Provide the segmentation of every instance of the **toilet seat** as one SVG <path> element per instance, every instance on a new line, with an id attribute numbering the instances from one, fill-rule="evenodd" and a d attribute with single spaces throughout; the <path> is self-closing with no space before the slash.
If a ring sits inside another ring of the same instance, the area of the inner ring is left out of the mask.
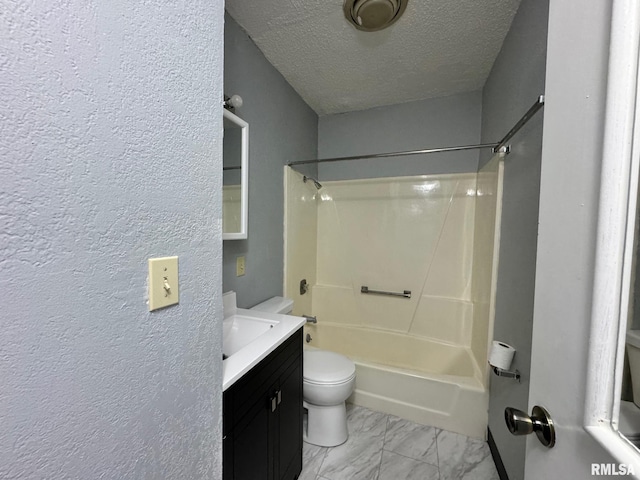
<path id="1" fill-rule="evenodd" d="M 336 385 L 346 383 L 352 380 L 355 376 L 355 364 L 346 357 L 340 354 L 333 352 L 321 350 L 304 351 L 303 364 L 303 374 L 304 382 L 317 385 Z"/>
<path id="2" fill-rule="evenodd" d="M 354 374 L 349 377 L 348 378 L 341 381 L 333 382 L 314 381 L 306 378 L 302 379 L 304 383 L 310 385 L 316 385 L 320 386 L 324 385 L 329 386 L 338 386 L 349 383 L 350 382 L 355 378 L 355 371 Z"/>

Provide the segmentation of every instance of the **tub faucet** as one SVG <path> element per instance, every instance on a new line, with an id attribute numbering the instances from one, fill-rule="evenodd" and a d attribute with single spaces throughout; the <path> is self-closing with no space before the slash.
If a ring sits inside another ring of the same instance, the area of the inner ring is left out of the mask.
<path id="1" fill-rule="evenodd" d="M 317 320 L 316 316 L 303 315 L 303 318 L 305 318 L 307 323 L 310 323 L 317 324 Z"/>

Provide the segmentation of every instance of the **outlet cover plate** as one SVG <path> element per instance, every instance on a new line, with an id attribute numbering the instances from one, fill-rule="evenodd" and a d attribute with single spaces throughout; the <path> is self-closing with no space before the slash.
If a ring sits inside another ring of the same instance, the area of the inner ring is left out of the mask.
<path id="1" fill-rule="evenodd" d="M 245 257 L 243 256 L 238 256 L 236 259 L 236 275 L 237 277 L 244 276 L 245 274 Z"/>

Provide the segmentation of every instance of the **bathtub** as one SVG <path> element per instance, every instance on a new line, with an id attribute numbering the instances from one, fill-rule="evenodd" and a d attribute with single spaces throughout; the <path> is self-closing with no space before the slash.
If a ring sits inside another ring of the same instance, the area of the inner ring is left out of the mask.
<path id="1" fill-rule="evenodd" d="M 338 352 L 352 359 L 356 365 L 356 389 L 348 401 L 354 404 L 393 415 L 422 424 L 485 440 L 488 418 L 488 391 L 481 380 L 487 376 L 486 368 L 479 367 L 470 348 L 441 343 L 426 338 L 412 337 L 395 332 L 320 322 L 315 325 L 305 325 L 305 334 L 310 334 L 312 339 L 306 348 L 317 348 Z"/>

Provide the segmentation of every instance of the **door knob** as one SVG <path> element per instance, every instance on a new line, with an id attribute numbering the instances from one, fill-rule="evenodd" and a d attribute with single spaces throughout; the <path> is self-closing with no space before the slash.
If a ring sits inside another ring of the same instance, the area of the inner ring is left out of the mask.
<path id="1" fill-rule="evenodd" d="M 555 428 L 552 420 L 548 412 L 542 407 L 538 406 L 534 406 L 530 416 L 521 410 L 509 407 L 505 408 L 505 421 L 511 434 L 516 435 L 527 435 L 535 432 L 540 442 L 546 447 L 551 448 L 555 445 Z"/>

